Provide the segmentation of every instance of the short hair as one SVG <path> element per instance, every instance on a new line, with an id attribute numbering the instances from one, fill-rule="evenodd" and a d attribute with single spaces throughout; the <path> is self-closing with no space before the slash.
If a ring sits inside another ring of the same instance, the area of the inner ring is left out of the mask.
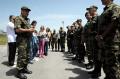
<path id="1" fill-rule="evenodd" d="M 31 25 L 35 24 L 36 23 L 38 22 L 34 20 L 35 21 L 32 21 Z"/>
<path id="2" fill-rule="evenodd" d="M 14 15 L 10 15 L 9 18 L 10 22 L 11 20 L 13 16 Z"/>

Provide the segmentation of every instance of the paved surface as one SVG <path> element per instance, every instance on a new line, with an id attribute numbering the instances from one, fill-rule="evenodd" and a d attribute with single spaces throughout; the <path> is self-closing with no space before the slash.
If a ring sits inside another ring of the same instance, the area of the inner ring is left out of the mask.
<path id="1" fill-rule="evenodd" d="M 60 52 L 51 52 L 51 50 L 49 50 L 49 54 L 48 56 L 43 58 L 38 61 L 34 62 L 35 63 L 31 65 L 30 63 L 29 68 L 29 69 L 33 71 L 33 74 L 29 75 L 27 75 L 28 79 L 90 79 L 92 78 L 88 78 L 91 76 L 87 74 L 87 70 L 86 70 L 84 65 L 82 64 L 77 63 L 79 62 L 73 61 L 71 60 L 71 56 L 67 54 Z M 8 66 L 7 63 L 7 46 L 0 46 L 0 79 L 17 79 L 17 78 L 13 76 L 16 74 L 16 69 Z M 104 79 L 104 74 L 99 78 L 100 79 Z"/>

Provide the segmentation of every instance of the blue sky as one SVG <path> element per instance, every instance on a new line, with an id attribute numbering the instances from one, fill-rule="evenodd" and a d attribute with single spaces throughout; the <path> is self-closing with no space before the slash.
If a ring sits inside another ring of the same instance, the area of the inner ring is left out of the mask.
<path id="1" fill-rule="evenodd" d="M 37 23 L 37 28 L 39 31 L 39 27 L 42 25 L 44 25 L 51 28 L 51 29 L 55 29 L 58 30 L 61 25 L 62 27 L 62 22 L 63 20 L 65 24 L 64 24 L 65 26 L 70 25 L 77 19 L 80 18 L 83 20 L 83 26 L 86 22 L 86 20 L 84 16 L 84 15 L 86 11 L 86 8 L 92 5 L 94 5 L 98 6 L 99 10 L 98 8 L 98 14 L 101 14 L 102 10 L 103 12 L 103 7 L 105 7 L 101 4 L 101 0 L 1 0 L 0 3 L 0 29 L 1 29 L 5 30 L 6 28 L 7 22 L 8 24 L 8 19 L 9 15 L 14 15 L 16 16 L 20 15 L 20 8 L 23 6 L 28 6 L 32 11 L 30 12 L 29 17 L 32 20 L 30 21 L 35 20 L 37 20 L 38 24 Z M 120 5 L 120 0 L 115 0 L 114 2 Z"/>

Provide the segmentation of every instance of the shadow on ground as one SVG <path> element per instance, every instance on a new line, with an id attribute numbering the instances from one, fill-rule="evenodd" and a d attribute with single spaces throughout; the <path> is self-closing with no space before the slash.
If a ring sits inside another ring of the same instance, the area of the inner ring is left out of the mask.
<path id="1" fill-rule="evenodd" d="M 10 70 L 6 72 L 6 76 L 13 76 L 17 75 L 17 69 L 15 68 L 11 69 Z"/>
<path id="2" fill-rule="evenodd" d="M 79 68 L 69 69 L 67 68 L 64 70 L 71 71 L 79 76 L 75 77 L 69 77 L 69 79 L 89 79 L 89 77 L 86 71 L 84 71 Z"/>
<path id="3" fill-rule="evenodd" d="M 5 66 L 9 67 L 8 61 L 4 61 L 0 64 L 6 65 Z"/>
<path id="4" fill-rule="evenodd" d="M 67 53 L 62 53 L 65 55 L 62 57 L 65 57 L 65 59 L 63 59 L 69 61 L 69 65 L 70 64 L 80 67 L 85 68 L 85 65 L 82 63 L 80 63 L 76 60 L 72 60 L 73 57 L 74 56 Z"/>
<path id="5" fill-rule="evenodd" d="M 73 57 L 74 56 L 67 53 L 62 53 L 64 54 L 63 58 L 64 57 L 66 58 L 63 60 L 69 61 L 69 65 L 70 64 L 77 66 L 77 68 L 71 68 L 73 69 L 68 68 L 64 69 L 67 71 L 71 71 L 76 74 L 79 76 L 73 77 L 69 77 L 69 79 L 89 79 L 90 78 L 88 74 L 87 75 L 87 71 L 85 71 L 85 65 L 82 63 L 77 62 L 79 61 L 73 61 L 72 59 Z"/>

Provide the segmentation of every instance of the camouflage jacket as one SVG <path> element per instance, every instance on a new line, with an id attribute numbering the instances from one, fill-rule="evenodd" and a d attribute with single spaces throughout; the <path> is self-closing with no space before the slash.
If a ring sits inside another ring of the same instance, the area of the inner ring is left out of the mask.
<path id="1" fill-rule="evenodd" d="M 114 35 L 115 37 L 118 22 L 117 21 L 119 17 L 120 13 L 120 6 L 117 5 L 113 3 L 110 4 L 104 8 L 104 9 L 103 13 L 99 16 L 98 21 L 98 34 L 103 36 L 104 40 L 107 41 L 114 40 Z"/>
<path id="2" fill-rule="evenodd" d="M 31 27 L 29 18 L 24 18 L 21 16 L 17 16 L 15 19 L 15 29 L 21 29 L 19 28 L 25 29 L 29 29 Z M 17 36 L 24 37 L 28 38 L 29 37 L 33 34 L 27 32 L 21 33 L 17 33 L 16 31 Z"/>

